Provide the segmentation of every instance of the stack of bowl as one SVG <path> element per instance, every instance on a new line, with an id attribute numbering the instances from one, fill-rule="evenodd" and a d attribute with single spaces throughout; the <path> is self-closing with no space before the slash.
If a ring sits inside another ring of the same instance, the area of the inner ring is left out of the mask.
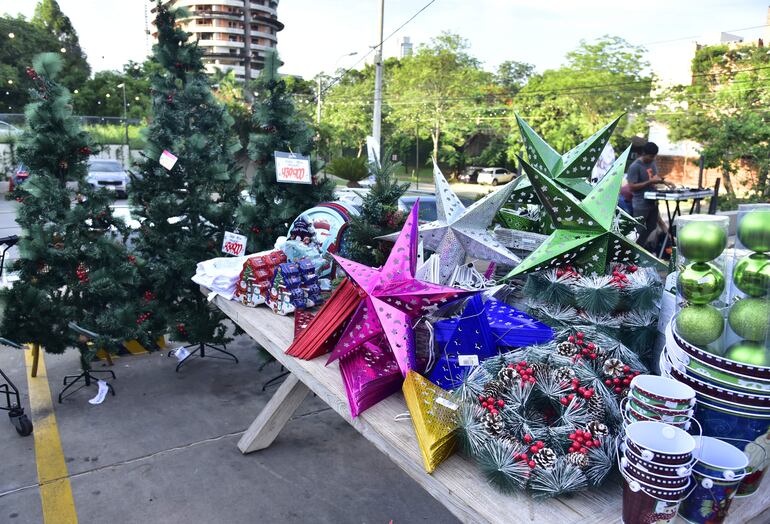
<path id="1" fill-rule="evenodd" d="M 727 516 L 730 505 L 741 483 L 748 473 L 749 458 L 741 450 L 729 443 L 712 437 L 695 437 L 696 447 L 694 453 L 697 458 L 692 470 L 693 490 L 681 504 L 679 508 L 679 515 L 688 522 L 695 524 L 721 524 Z"/>
<path id="2" fill-rule="evenodd" d="M 628 397 L 624 400 L 623 413 L 625 423 L 629 424 L 634 422 L 649 421 L 663 422 L 685 430 L 689 430 L 695 402 L 695 391 L 681 382 L 669 378 L 652 375 L 638 375 L 631 381 Z"/>
<path id="3" fill-rule="evenodd" d="M 661 374 L 674 379 L 695 390 L 697 401 L 694 417 L 701 425 L 703 435 L 719 438 L 732 438 L 742 443 L 738 445 L 749 457 L 748 473 L 738 489 L 738 496 L 750 495 L 756 491 L 767 466 L 766 450 L 770 445 L 768 439 L 770 427 L 770 367 L 756 366 L 738 362 L 708 352 L 687 342 L 677 334 L 673 320 L 666 329 L 666 345 L 660 357 Z"/>
<path id="4" fill-rule="evenodd" d="M 663 524 L 672 521 L 675 517 L 681 501 L 685 499 L 692 490 L 691 472 L 694 461 L 693 453 L 696 443 L 693 437 L 683 430 L 661 422 L 643 421 L 628 424 L 625 428 L 625 436 L 620 446 L 619 456 L 621 473 L 624 479 L 622 513 L 622 523 L 627 524 L 648 524 L 652 522 Z"/>

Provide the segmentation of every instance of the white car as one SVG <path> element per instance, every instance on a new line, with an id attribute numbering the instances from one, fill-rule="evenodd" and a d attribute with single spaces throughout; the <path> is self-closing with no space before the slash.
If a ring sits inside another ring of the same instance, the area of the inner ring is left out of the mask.
<path id="1" fill-rule="evenodd" d="M 509 182 L 515 178 L 515 174 L 503 168 L 484 168 L 478 175 L 478 184 L 486 184 L 496 186 L 500 184 Z"/>
<path id="2" fill-rule="evenodd" d="M 115 192 L 116 196 L 123 198 L 127 198 L 130 181 L 129 176 L 124 169 L 121 163 L 115 160 L 103 159 L 91 159 L 88 163 L 88 173 L 85 181 L 96 189 L 103 188 Z"/>

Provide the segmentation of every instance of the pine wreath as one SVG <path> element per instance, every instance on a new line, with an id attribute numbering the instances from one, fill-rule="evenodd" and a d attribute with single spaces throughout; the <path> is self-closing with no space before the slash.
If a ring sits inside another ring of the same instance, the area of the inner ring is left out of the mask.
<path id="1" fill-rule="evenodd" d="M 621 429 L 622 420 L 619 405 L 625 387 L 624 380 L 646 370 L 630 349 L 596 331 L 566 329 L 557 333 L 557 338 L 549 344 L 518 349 L 486 360 L 467 375 L 463 384 L 454 393 L 463 406 L 458 411 L 458 431 L 461 449 L 475 459 L 488 480 L 504 492 L 524 488 L 537 497 L 557 496 L 600 484 L 611 470 L 615 460 L 615 440 Z M 565 342 L 577 347 L 577 351 L 564 355 Z M 596 353 L 599 345 L 607 349 L 601 357 Z M 606 374 L 605 368 L 613 370 L 617 375 Z"/>

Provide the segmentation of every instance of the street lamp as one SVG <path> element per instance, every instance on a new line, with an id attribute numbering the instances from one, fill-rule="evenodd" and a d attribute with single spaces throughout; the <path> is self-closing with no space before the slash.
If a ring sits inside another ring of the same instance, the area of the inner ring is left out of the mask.
<path id="1" fill-rule="evenodd" d="M 125 136 L 125 140 L 127 152 L 126 159 L 126 166 L 128 166 L 128 158 L 130 155 L 130 151 L 128 131 L 127 112 L 127 107 L 126 90 L 125 81 L 115 87 L 122 88 L 123 98 L 124 111 L 123 115 Z"/>

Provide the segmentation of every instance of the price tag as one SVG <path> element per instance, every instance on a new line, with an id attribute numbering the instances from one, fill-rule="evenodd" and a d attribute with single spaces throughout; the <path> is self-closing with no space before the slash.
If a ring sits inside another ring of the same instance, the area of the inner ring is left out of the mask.
<path id="1" fill-rule="evenodd" d="M 159 159 L 159 163 L 166 169 L 170 171 L 174 166 L 178 159 L 178 158 L 167 150 L 164 150 L 161 155 Z"/>
<path id="2" fill-rule="evenodd" d="M 235 256 L 240 256 L 245 253 L 247 238 L 246 236 L 227 231 L 225 232 L 221 251 L 227 254 Z"/>
<path id="3" fill-rule="evenodd" d="M 435 402 L 453 411 L 457 410 L 459 406 L 455 403 L 447 399 L 440 397 L 436 397 Z"/>
<path id="4" fill-rule="evenodd" d="M 461 366 L 468 366 L 466 367 L 475 366 L 479 366 L 479 360 L 478 355 L 473 355 L 458 355 L 458 364 Z"/>
<path id="5" fill-rule="evenodd" d="M 276 174 L 276 181 L 286 183 L 312 184 L 312 176 L 309 157 L 284 152 L 274 151 Z"/>

